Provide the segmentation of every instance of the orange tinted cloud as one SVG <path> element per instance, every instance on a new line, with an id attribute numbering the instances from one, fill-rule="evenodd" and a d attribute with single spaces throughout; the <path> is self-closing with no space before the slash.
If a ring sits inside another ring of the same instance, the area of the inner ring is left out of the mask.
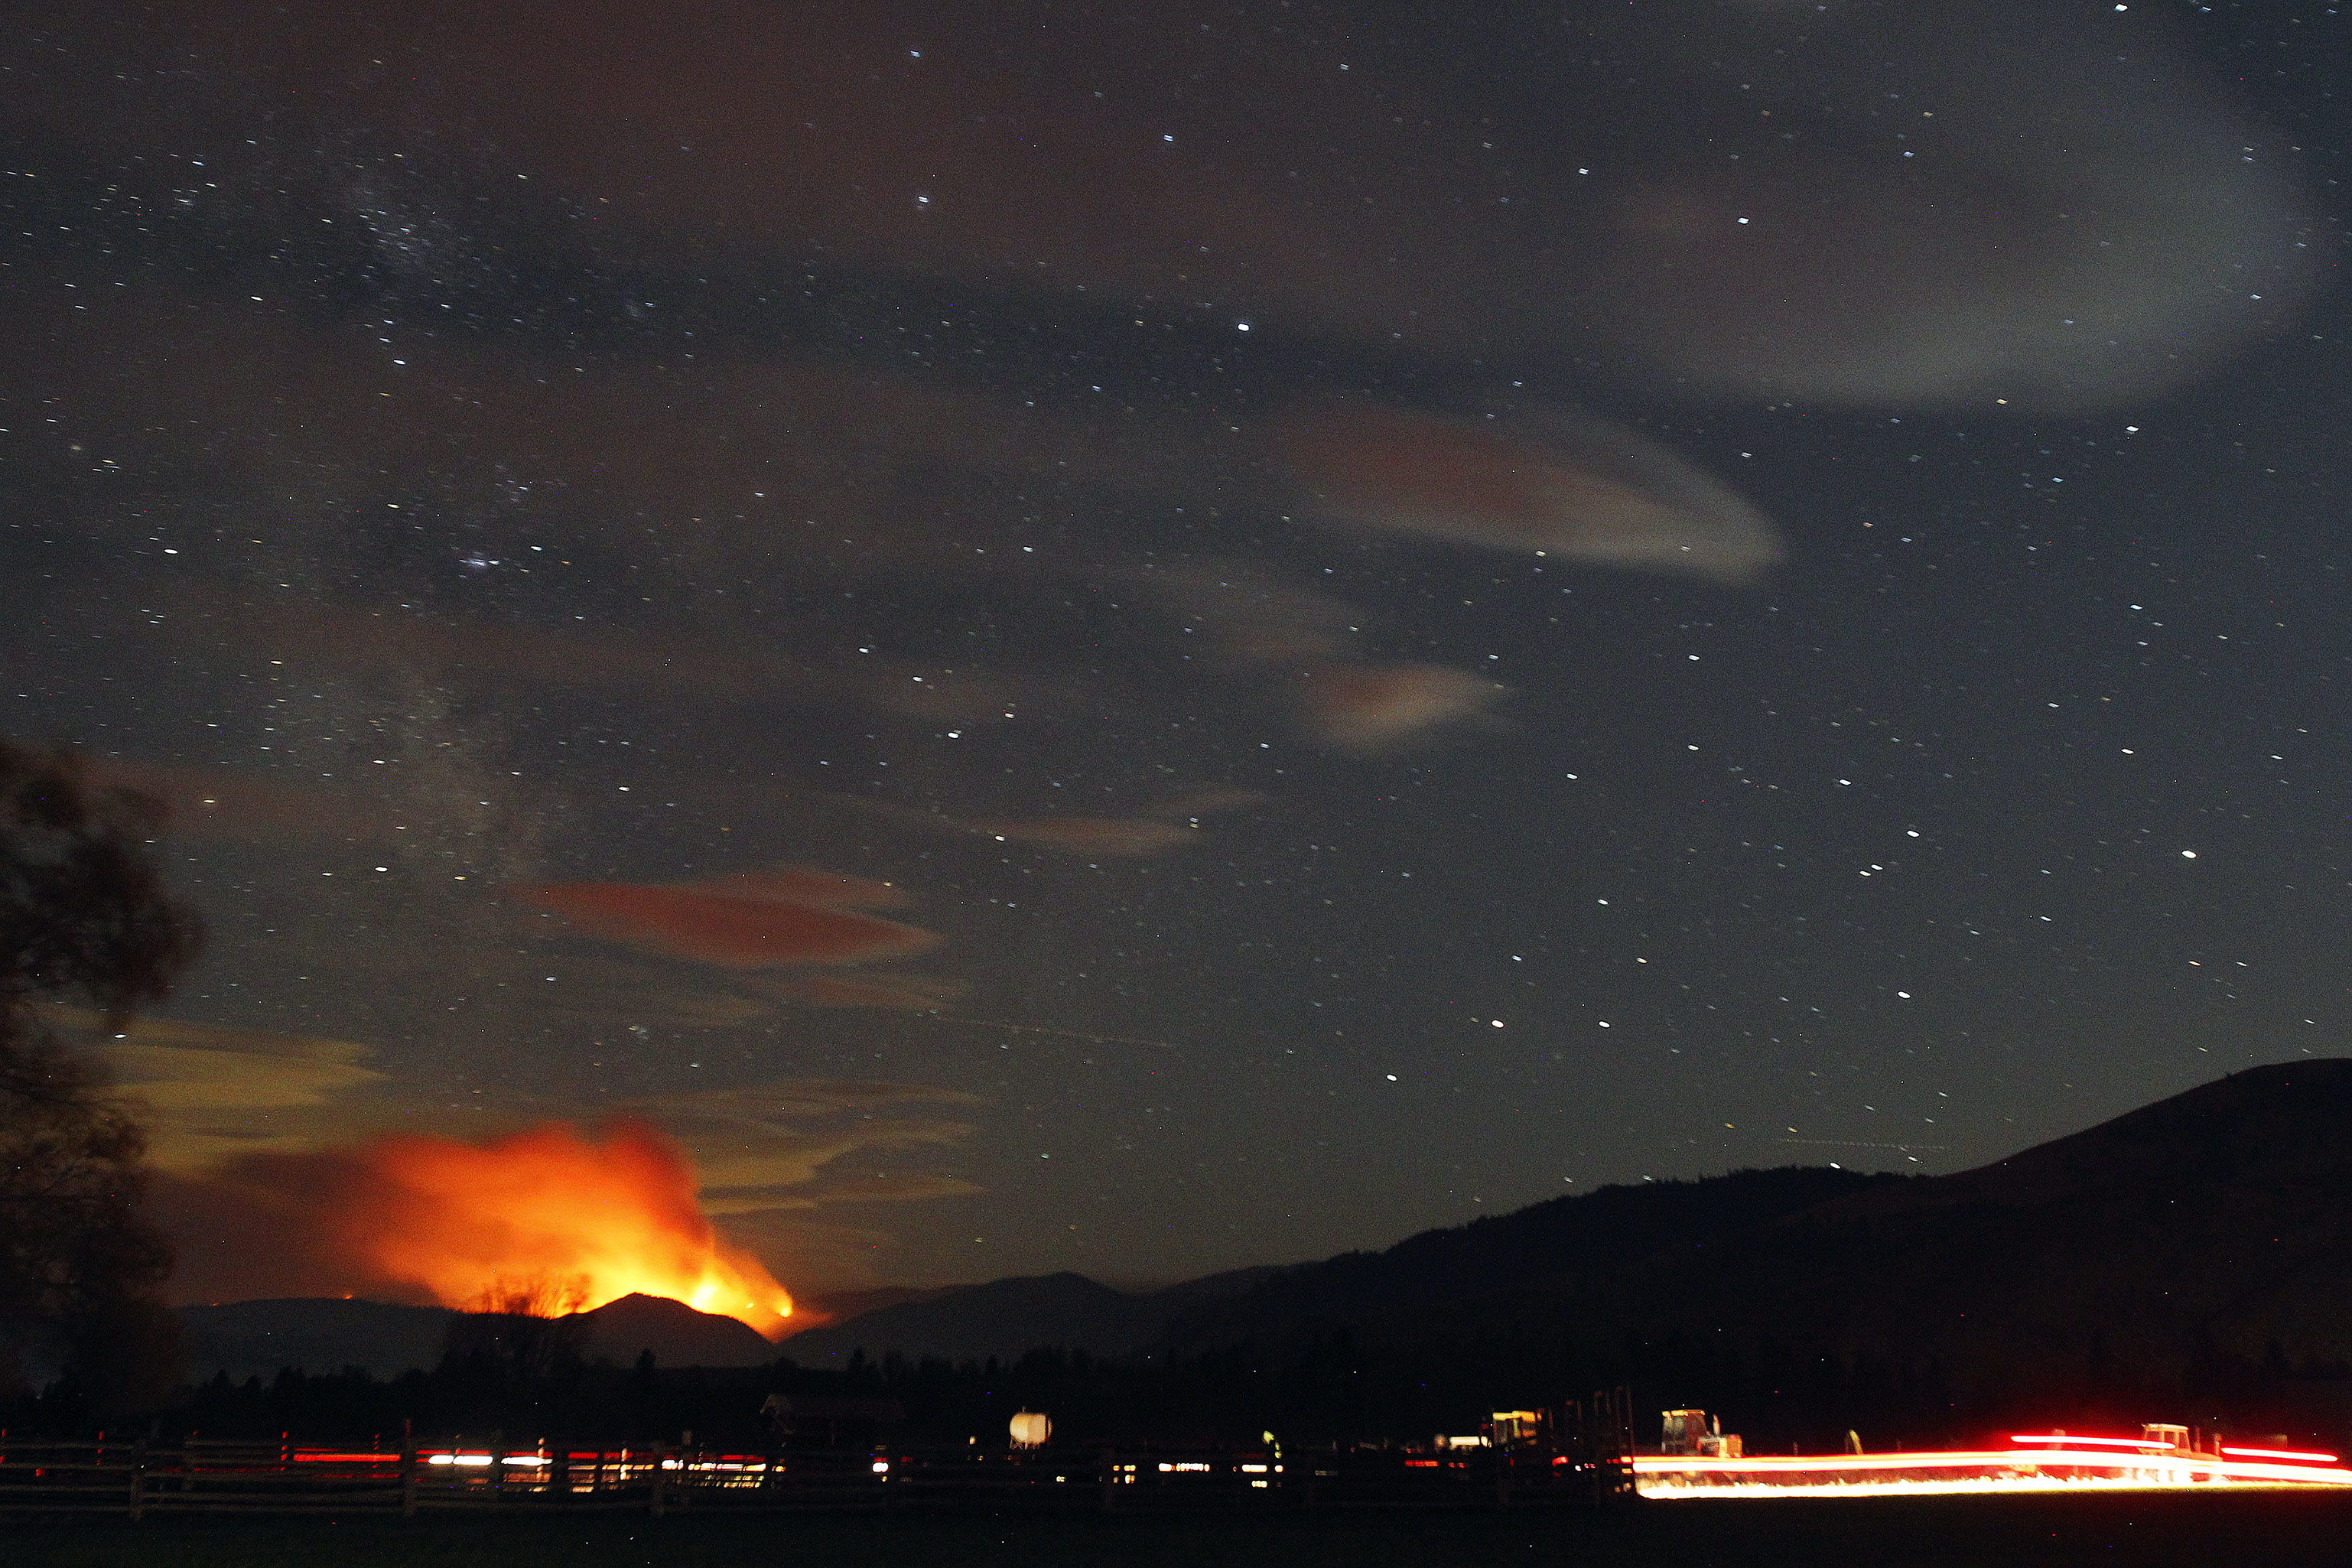
<path id="1" fill-rule="evenodd" d="M 1488 548 L 1533 551 L 1596 563 L 1687 570 L 1730 580 L 1745 578 L 1780 557 L 1771 525 L 1748 503 L 1678 456 L 1620 425 L 1553 410 L 1475 421 L 1356 401 L 1295 416 L 1277 427 L 1273 446 L 1318 510 L 1335 520 Z"/>
<path id="2" fill-rule="evenodd" d="M 1170 567 L 1157 564 L 1136 574 L 1136 580 L 1155 594 L 1191 627 L 1198 626 L 1209 633 L 1223 650 L 1255 662 L 1285 662 L 1338 656 L 1366 617 L 1360 609 L 1325 592 L 1281 582 L 1258 563 L 1222 559 Z"/>
<path id="3" fill-rule="evenodd" d="M 1500 695 L 1504 688 L 1458 670 L 1423 663 L 1372 663 L 1351 656 L 1351 640 L 1363 631 L 1368 613 L 1327 593 L 1284 584 L 1251 562 L 1220 561 L 1138 574 L 1185 622 L 1212 634 L 1219 649 L 1241 664 L 1278 670 L 1303 703 L 1308 729 L 1325 743 L 1357 752 L 1379 752 L 1455 721 L 1475 717 Z M 1499 484 L 1478 479 L 1455 484 L 1461 515 L 1492 528 L 1511 500 Z M 1223 797 L 1212 792 L 1203 809 L 1181 801 L 1153 809 L 1154 816 L 1193 818 L 1202 810 L 1223 809 Z M 1376 453 L 1374 464 L 1392 462 L 1395 453 Z"/>
<path id="4" fill-rule="evenodd" d="M 838 906 L 843 898 L 873 897 L 854 890 L 883 886 L 803 872 L 770 873 L 790 889 L 799 878 L 816 878 L 832 886 L 833 905 L 802 900 L 751 878 L 684 885 L 581 882 L 516 886 L 512 896 L 593 935 L 668 955 L 730 968 L 752 969 L 805 964 L 834 964 L 906 956 L 933 947 L 940 939 L 934 933 Z"/>
<path id="5" fill-rule="evenodd" d="M 1449 667 L 1412 663 L 1388 665 L 1335 664 L 1314 667 L 1302 675 L 1300 687 L 1312 728 L 1327 742 L 1355 752 L 1374 752 L 1404 743 L 1443 725 L 1480 716 L 1504 689 L 1496 684 Z"/>

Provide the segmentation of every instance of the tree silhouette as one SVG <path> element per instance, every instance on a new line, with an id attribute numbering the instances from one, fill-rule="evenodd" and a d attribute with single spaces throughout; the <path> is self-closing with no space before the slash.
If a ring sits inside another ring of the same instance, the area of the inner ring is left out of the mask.
<path id="1" fill-rule="evenodd" d="M 56 1378 L 87 1414 L 116 1415 L 158 1400 L 176 1376 L 177 1325 L 156 1294 L 171 1263 L 168 1247 L 138 1215 L 145 1133 L 133 1108 L 110 1093 L 102 1065 L 65 1045 L 42 1004 L 88 1003 L 120 1028 L 136 1005 L 162 999 L 198 950 L 199 926 L 192 912 L 165 895 L 150 846 L 163 810 L 143 795 L 96 784 L 77 758 L 0 742 L 0 1384 L 22 1391 Z"/>

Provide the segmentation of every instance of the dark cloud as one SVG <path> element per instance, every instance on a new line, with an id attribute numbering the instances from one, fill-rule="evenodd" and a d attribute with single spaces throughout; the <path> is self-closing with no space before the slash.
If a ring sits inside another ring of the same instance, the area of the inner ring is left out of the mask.
<path id="1" fill-rule="evenodd" d="M 294 786 L 255 773 L 223 768 L 191 767 L 120 759 L 89 759 L 92 775 L 100 784 L 135 790 L 159 800 L 166 809 L 165 832 L 172 839 L 222 839 L 267 841 L 331 835 L 373 838 L 392 832 L 394 825 L 382 804 Z"/>
<path id="2" fill-rule="evenodd" d="M 2005 395 L 2072 404 L 2163 384 L 2270 312 L 2258 300 L 2294 270 L 2295 195 L 2245 145 L 2254 138 L 2126 14 L 2083 20 L 1988 1 L 1738 7 L 1670 24 L 1580 6 L 1574 27 L 1506 6 L 1466 28 L 1433 17 L 1366 29 L 1340 5 L 1299 6 L 1252 26 L 1190 3 L 1113 12 L 1055 5 L 1021 28 L 934 0 L 822 0 L 782 26 L 754 0 L 698 0 L 675 8 L 656 47 L 610 7 L 520 0 L 367 1 L 287 25 L 257 0 L 163 0 L 128 19 L 41 5 L 25 21 L 53 51 L 13 95 L 13 114 L 38 127 L 72 123 L 97 155 L 201 146 L 216 184 L 304 185 L 354 152 L 449 172 L 445 127 L 465 126 L 475 181 L 547 225 L 592 219 L 612 252 L 722 270 L 807 253 L 909 273 L 1207 304 L 1468 360 L 1504 350 L 1553 358 L 1599 342 L 1735 393 L 1887 401 Z M 473 251 L 345 176 L 341 216 L 391 271 L 478 258 Z M 1906 147 L 1874 142 L 1893 82 Z M 423 45 L 433 69 L 385 65 Z"/>
<path id="3" fill-rule="evenodd" d="M 306 668 L 374 674 L 467 677 L 488 687 L 523 682 L 708 705 L 826 703 L 869 707 L 929 721 L 971 724 L 1002 721 L 1017 707 L 1041 708 L 1034 689 L 982 671 L 898 659 L 866 660 L 856 668 L 832 668 L 754 638 L 718 639 L 683 634 L 675 628 L 589 630 L 434 615 L 410 606 L 378 608 L 278 597 L 249 603 L 184 590 L 169 596 L 206 609 L 213 624 L 182 621 L 173 635 L 210 643 L 226 618 L 249 653 L 278 653 Z"/>
<path id="4" fill-rule="evenodd" d="M 969 983 L 950 978 L 910 974 L 867 973 L 853 974 L 812 974 L 794 978 L 775 986 L 777 994 L 808 1005 L 831 1008 L 878 1008 L 915 1012 L 934 1011 L 957 1000 L 969 990 Z"/>

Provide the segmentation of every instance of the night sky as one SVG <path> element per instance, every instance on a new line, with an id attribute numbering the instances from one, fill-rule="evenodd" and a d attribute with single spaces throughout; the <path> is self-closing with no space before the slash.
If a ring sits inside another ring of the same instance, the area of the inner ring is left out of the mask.
<path id="1" fill-rule="evenodd" d="M 1440 39 L 1406 6 L 1185 5 L 1109 22 L 1036 0 L 983 27 L 951 5 L 694 0 L 645 38 L 619 6 L 440 0 L 294 33 L 259 5 L 168 3 L 95 23 L 59 5 L 1 46 L 0 442 L 8 735 L 65 744 L 175 805 L 167 860 L 210 924 L 209 955 L 167 1008 L 106 1049 L 151 1105 L 190 1299 L 394 1287 L 253 1243 L 267 1163 L 401 1131 L 470 1139 L 542 1121 L 645 1116 L 690 1150 L 720 1223 L 802 1292 L 1074 1269 L 1128 1283 L 1328 1254 L 1607 1184 L 1789 1163 L 1958 1171 L 2252 1064 L 2352 1053 L 2347 303 L 2336 285 L 2346 58 L 2334 11 L 2279 5 L 1735 5 L 1489 7 Z M 1549 532 L 1496 501 L 1475 458 L 1412 458 L 1465 431 L 1590 477 Z M 835 948 L 747 959 L 686 884 Z M 813 893 L 793 868 L 890 884 Z"/>

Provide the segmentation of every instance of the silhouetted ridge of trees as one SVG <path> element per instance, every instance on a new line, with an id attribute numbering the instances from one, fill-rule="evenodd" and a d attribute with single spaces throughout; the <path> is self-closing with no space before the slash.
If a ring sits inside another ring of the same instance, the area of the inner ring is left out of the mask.
<path id="1" fill-rule="evenodd" d="M 1103 1358 L 1050 1349 L 985 1362 L 856 1357 L 846 1368 L 712 1369 L 590 1363 L 560 1355 L 530 1366 L 491 1332 L 457 1341 L 438 1367 L 384 1379 L 357 1370 L 208 1381 L 163 1415 L 165 1430 L 339 1444 L 398 1433 L 406 1419 L 418 1434 L 607 1447 L 677 1440 L 685 1430 L 718 1447 L 761 1450 L 776 1439 L 760 1412 L 772 1393 L 809 1409 L 896 1407 L 896 1420 L 807 1423 L 793 1441 L 805 1445 L 1002 1443 L 1010 1415 L 1025 1407 L 1052 1413 L 1058 1444 L 1251 1445 L 1268 1430 L 1288 1444 L 1402 1440 L 1474 1431 L 1492 1410 L 1550 1405 L 1624 1382 L 1643 1415 L 1702 1400 L 1759 1452 L 1835 1450 L 1852 1427 L 1874 1447 L 1977 1444 L 2041 1420 L 2084 1429 L 2180 1414 L 2238 1432 L 2339 1436 L 2352 1420 L 2352 1365 L 2214 1356 L 2179 1376 L 2090 1357 L 2033 1390 L 1973 1401 L 1952 1387 L 1939 1363 L 1835 1351 L 1791 1326 L 1785 1340 L 1758 1344 L 1682 1331 L 1582 1342 L 1564 1333 L 1547 1353 L 1531 1356 L 1524 1345 L 1469 1335 L 1442 1356 L 1366 1343 L 1341 1327 L 1274 1344 L 1246 1344 L 1190 1353 Z"/>

